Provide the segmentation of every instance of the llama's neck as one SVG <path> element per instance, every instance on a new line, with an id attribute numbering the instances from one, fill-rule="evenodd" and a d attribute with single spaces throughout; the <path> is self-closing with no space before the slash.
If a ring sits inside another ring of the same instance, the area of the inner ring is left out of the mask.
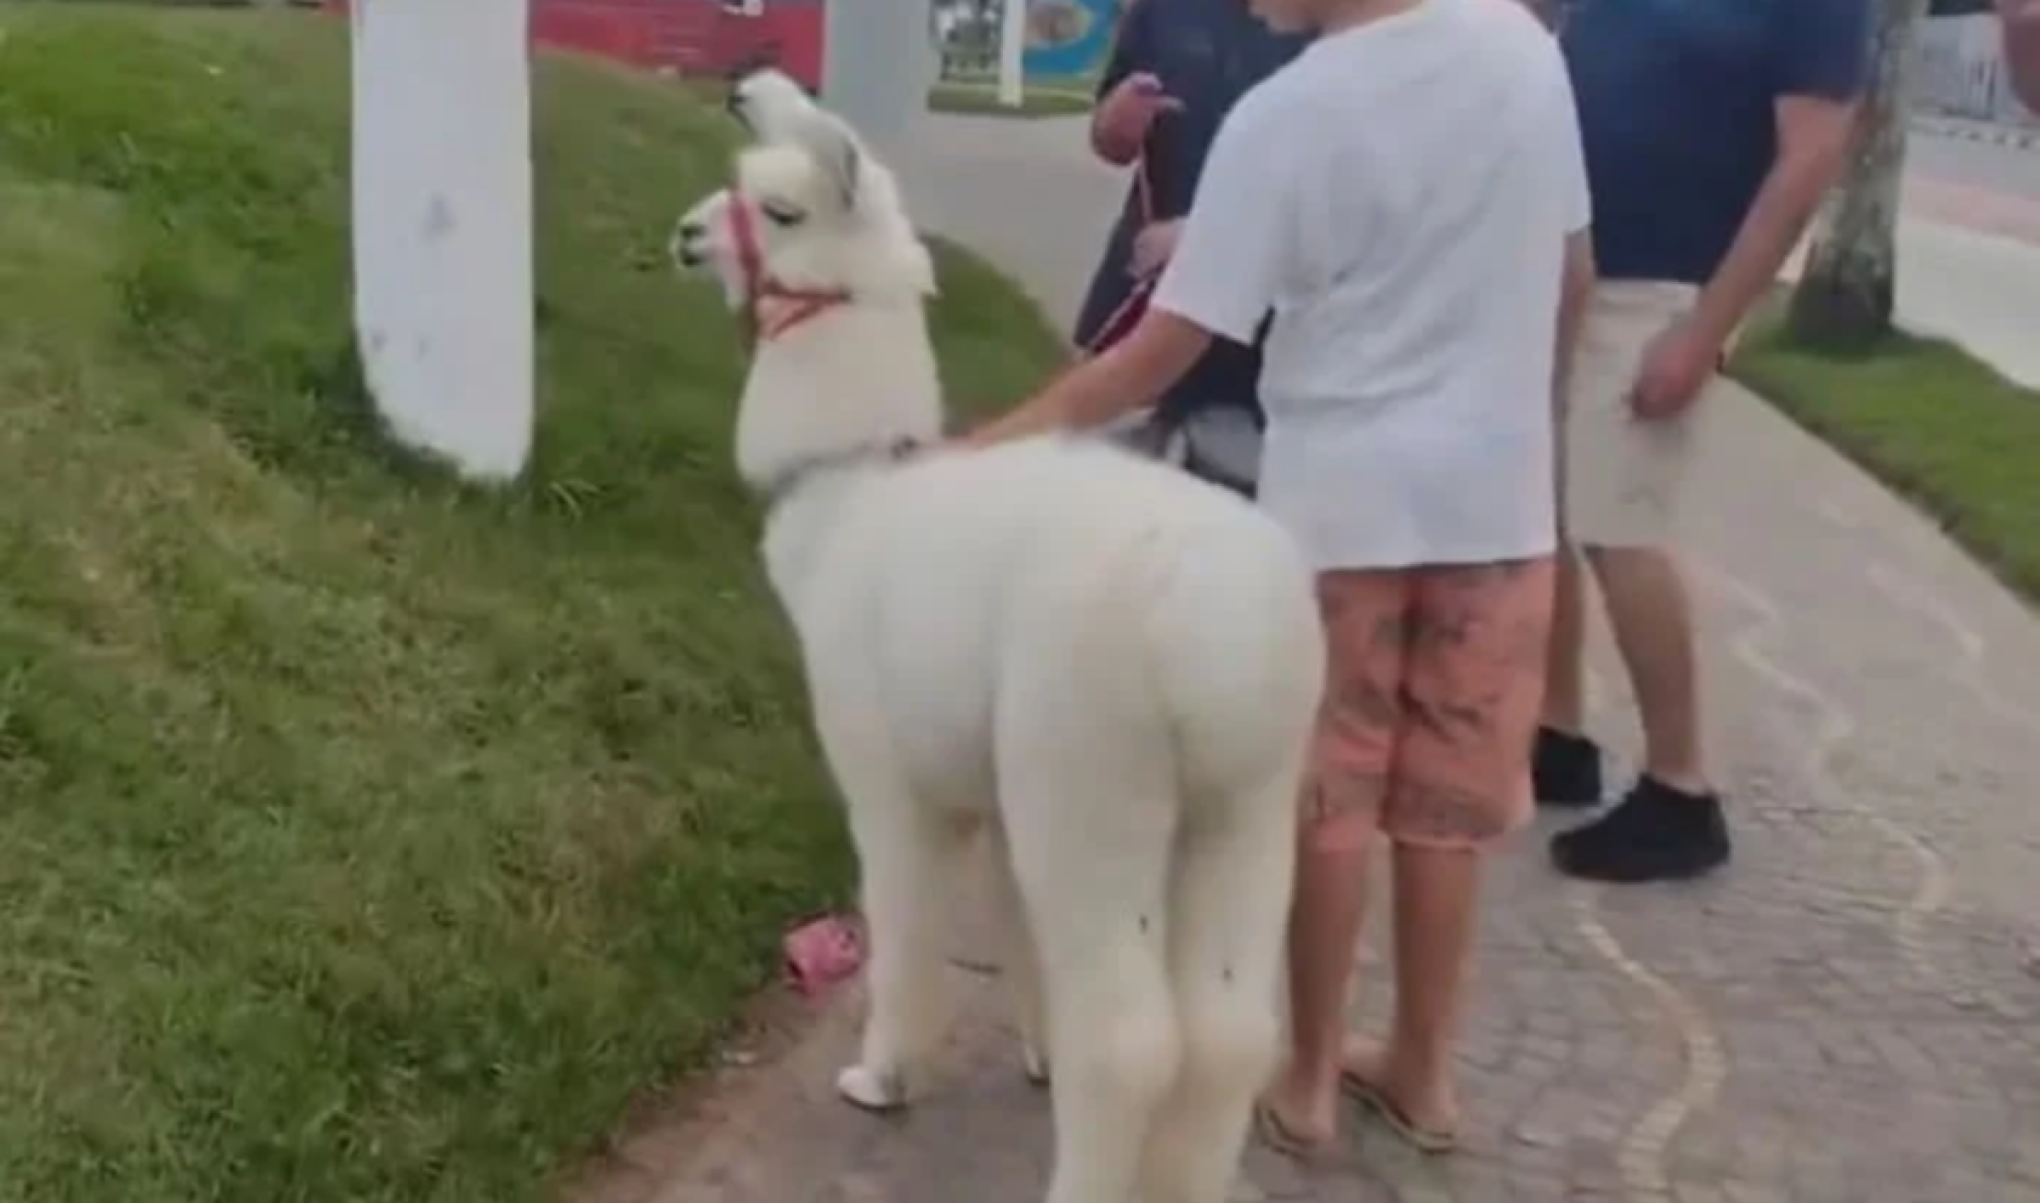
<path id="1" fill-rule="evenodd" d="M 739 472 L 755 489 L 781 491 L 811 471 L 825 469 L 865 455 L 881 456 L 901 444 L 932 442 L 941 436 L 942 412 L 939 374 L 920 305 L 851 302 L 816 316 L 758 345 L 739 409 L 736 455 Z"/>
<path id="2" fill-rule="evenodd" d="M 758 346 L 742 399 L 737 432 L 737 459 L 741 475 L 771 502 L 763 549 L 768 575 L 798 627 L 805 621 L 811 574 L 849 507 L 847 492 L 857 490 L 868 472 L 881 471 L 901 446 L 933 442 L 941 436 L 942 412 L 938 370 L 919 303 L 887 307 L 853 303 L 826 312 Z"/>

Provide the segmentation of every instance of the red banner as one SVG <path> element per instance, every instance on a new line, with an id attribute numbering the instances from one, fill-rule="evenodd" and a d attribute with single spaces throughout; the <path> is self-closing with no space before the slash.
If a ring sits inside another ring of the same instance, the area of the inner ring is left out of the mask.
<path id="1" fill-rule="evenodd" d="M 810 89 L 820 89 L 826 9 L 823 0 L 753 0 L 756 15 L 746 15 L 743 5 L 726 0 L 531 0 L 531 33 L 534 43 L 587 52 L 646 69 L 669 69 L 688 74 L 724 74 L 742 62 L 771 61 Z M 326 0 L 326 10 L 345 14 L 348 0 Z"/>

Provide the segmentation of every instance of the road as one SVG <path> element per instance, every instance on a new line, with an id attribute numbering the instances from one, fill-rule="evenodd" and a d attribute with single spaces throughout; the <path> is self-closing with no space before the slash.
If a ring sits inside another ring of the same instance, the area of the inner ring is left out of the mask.
<path id="1" fill-rule="evenodd" d="M 1912 139 L 1900 241 L 1898 319 L 1907 329 L 1952 339 L 2022 384 L 2040 388 L 2040 341 L 2033 337 L 2040 308 L 2040 150 L 1995 145 L 1921 133 Z"/>
<path id="2" fill-rule="evenodd" d="M 1908 169 L 1899 235 L 1898 318 L 1906 329 L 1955 341 L 2011 378 L 2030 387 L 2040 387 L 2040 340 L 2035 340 L 2036 314 L 2040 314 L 2040 148 L 2001 146 L 1916 130 L 1908 150 Z"/>
<path id="3" fill-rule="evenodd" d="M 2040 149 L 2018 149 L 1958 138 L 1923 134 L 1912 139 L 1908 148 L 1909 171 L 1913 178 L 1974 188 L 2040 203 Z"/>

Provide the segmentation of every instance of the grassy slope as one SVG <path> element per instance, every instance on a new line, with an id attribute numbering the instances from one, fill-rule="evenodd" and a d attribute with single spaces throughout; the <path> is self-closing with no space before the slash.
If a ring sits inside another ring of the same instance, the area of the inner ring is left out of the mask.
<path id="1" fill-rule="evenodd" d="M 0 1202 L 530 1200 L 563 1154 L 604 1130 L 634 1088 L 673 1074 L 706 1049 L 733 1003 L 767 974 L 781 922 L 841 891 L 847 868 L 836 817 L 808 748 L 790 648 L 752 562 L 753 518 L 724 462 L 738 359 L 713 291 L 673 280 L 660 251 L 673 212 L 727 169 L 724 122 L 653 81 L 554 59 L 537 73 L 542 424 L 530 483 L 504 496 L 475 495 L 381 453 L 362 433 L 347 352 L 344 28 L 320 19 L 8 4 L 0 12 L 0 874 Z M 985 268 L 946 252 L 938 333 L 955 395 L 1006 400 L 1035 380 L 1056 345 L 1036 313 Z"/>
<path id="2" fill-rule="evenodd" d="M 2028 597 L 2040 601 L 2040 394 L 2013 384 L 1960 349 L 1938 340 L 1896 336 L 1877 355 L 1840 359 L 1820 356 L 1792 346 L 1774 322 L 1762 325 L 1738 355 L 1734 373 L 1797 420 L 1932 513 L 1954 537 Z"/>

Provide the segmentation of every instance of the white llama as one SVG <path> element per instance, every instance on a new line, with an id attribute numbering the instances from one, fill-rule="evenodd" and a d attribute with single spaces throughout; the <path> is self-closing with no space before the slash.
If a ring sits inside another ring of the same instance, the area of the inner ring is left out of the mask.
<path id="1" fill-rule="evenodd" d="M 760 140 L 739 155 L 735 184 L 704 199 L 677 223 L 672 251 L 684 268 L 712 268 L 752 321 L 756 351 L 737 421 L 739 471 L 768 501 L 765 565 L 800 640 L 819 740 L 847 805 L 873 947 L 862 1055 L 837 1081 L 843 1097 L 866 1109 L 900 1108 L 921 1091 L 946 1018 L 941 993 L 949 890 L 971 836 L 989 835 L 1030 1073 L 1052 1061 L 1057 1140 L 1049 1203 L 1224 1203 L 1257 1093 L 1277 1056 L 1280 958 L 1292 879 L 1299 782 L 1325 656 L 1308 571 L 1286 534 L 1241 499 L 1089 440 L 1037 439 L 983 452 L 912 454 L 942 438 L 940 384 L 922 307 L 935 288 L 931 260 L 900 206 L 895 182 L 846 125 L 770 74 L 739 87 L 771 113 L 743 112 Z"/>

